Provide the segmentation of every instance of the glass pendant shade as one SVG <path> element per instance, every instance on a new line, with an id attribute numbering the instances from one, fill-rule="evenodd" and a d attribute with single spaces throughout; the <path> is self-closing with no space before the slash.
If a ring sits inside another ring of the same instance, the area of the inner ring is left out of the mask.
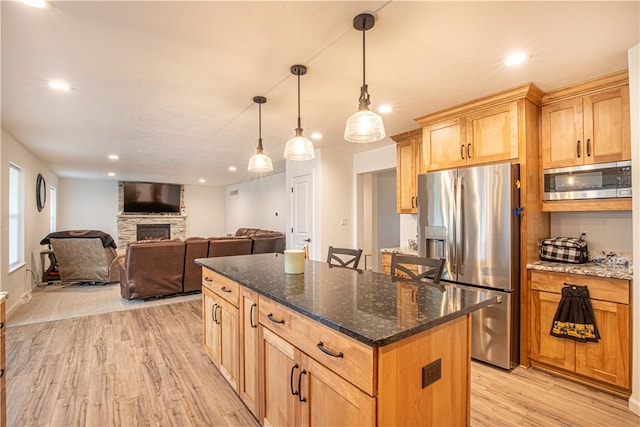
<path id="1" fill-rule="evenodd" d="M 261 96 L 257 96 L 253 98 L 253 101 L 259 105 L 259 137 L 258 142 L 257 151 L 256 155 L 252 156 L 249 161 L 248 166 L 248 171 L 253 172 L 269 172 L 273 171 L 273 167 L 271 159 L 263 153 L 263 147 L 261 135 L 261 105 L 267 101 L 265 97 Z"/>
<path id="2" fill-rule="evenodd" d="M 252 172 L 269 172 L 273 171 L 273 167 L 271 159 L 262 152 L 259 148 L 257 154 L 250 158 L 248 166 L 248 170 Z"/>
<path id="3" fill-rule="evenodd" d="M 367 109 L 361 109 L 347 119 L 344 136 L 345 140 L 355 143 L 367 143 L 377 141 L 385 137 L 386 135 L 382 119 L 379 115 Z"/>
<path id="4" fill-rule="evenodd" d="M 287 141 L 284 152 L 285 159 L 299 161 L 310 160 L 315 157 L 314 148 L 312 142 L 306 138 L 300 133 L 297 133 L 295 137 Z"/>

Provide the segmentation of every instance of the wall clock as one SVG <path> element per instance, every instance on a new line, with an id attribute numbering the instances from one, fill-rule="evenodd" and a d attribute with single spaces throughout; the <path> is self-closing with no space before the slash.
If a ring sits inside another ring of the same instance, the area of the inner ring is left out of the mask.
<path id="1" fill-rule="evenodd" d="M 46 183 L 43 175 L 39 173 L 36 180 L 36 204 L 38 212 L 42 211 L 45 205 L 46 197 Z"/>

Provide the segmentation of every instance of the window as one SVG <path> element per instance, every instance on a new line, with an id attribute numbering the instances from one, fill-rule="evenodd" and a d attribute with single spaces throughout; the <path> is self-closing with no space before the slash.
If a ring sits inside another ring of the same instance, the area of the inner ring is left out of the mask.
<path id="1" fill-rule="evenodd" d="M 12 271 L 24 264 L 24 173 L 22 169 L 10 163 L 9 168 L 9 271 Z"/>
<path id="2" fill-rule="evenodd" d="M 49 205 L 50 209 L 50 232 L 52 233 L 56 231 L 57 213 L 57 209 L 56 188 L 52 186 L 50 188 L 50 201 Z"/>

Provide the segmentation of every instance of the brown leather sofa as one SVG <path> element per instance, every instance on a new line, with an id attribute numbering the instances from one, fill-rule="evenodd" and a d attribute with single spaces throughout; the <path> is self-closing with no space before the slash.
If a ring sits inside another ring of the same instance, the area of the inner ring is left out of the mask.
<path id="1" fill-rule="evenodd" d="M 190 237 L 183 241 L 175 240 L 146 241 L 132 242 L 127 246 L 125 255 L 119 259 L 121 296 L 126 299 L 146 299 L 164 296 L 201 291 L 202 281 L 202 267 L 195 263 L 195 259 L 201 258 L 277 252 L 284 252 L 285 238 L 284 233 L 258 229 L 239 229 L 235 236 L 213 237 L 208 238 Z"/>
<path id="2" fill-rule="evenodd" d="M 121 296 L 126 299 L 145 299 L 183 293 L 183 281 L 186 246 L 185 242 L 176 240 L 162 240 L 158 241 L 131 242 L 127 247 L 125 256 L 119 260 L 120 266 L 120 276 Z"/>

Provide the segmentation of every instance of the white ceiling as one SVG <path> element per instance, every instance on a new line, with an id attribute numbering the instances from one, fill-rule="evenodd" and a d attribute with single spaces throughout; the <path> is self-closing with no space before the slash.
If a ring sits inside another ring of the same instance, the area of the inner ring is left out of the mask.
<path id="1" fill-rule="evenodd" d="M 389 138 L 373 144 L 352 144 L 342 139 L 346 118 L 356 111 L 362 78 L 362 34 L 352 28 L 352 18 L 363 11 L 376 12 L 379 21 L 366 35 L 367 81 L 373 109 L 386 102 L 395 110 L 383 116 L 388 136 L 416 128 L 414 118 L 531 81 L 546 91 L 627 68 L 627 50 L 640 41 L 640 5 L 639 1 L 611 2 L 414 2 L 396 1 L 236 2 L 58 1 L 52 8 L 34 9 L 14 1 L 1 1 L 1 69 L 2 127 L 45 162 L 61 177 L 124 180 L 140 180 L 198 184 L 198 178 L 206 178 L 206 185 L 230 185 L 257 177 L 246 171 L 248 159 L 255 153 L 258 136 L 258 109 L 251 99 L 257 94 L 268 97 L 262 108 L 262 134 L 265 151 L 274 161 L 274 173 L 284 171 L 283 144 L 295 134 L 297 110 L 297 80 L 289 71 L 292 64 L 305 64 L 310 72 L 301 78 L 301 114 L 305 137 L 320 131 L 324 137 L 314 146 L 354 152 L 393 143 Z M 508 53 L 523 50 L 532 56 L 527 63 L 507 69 L 501 62 Z M 74 89 L 62 94 L 47 87 L 49 79 L 65 79 Z M 108 154 L 119 154 L 118 161 L 107 160 Z M 115 178 L 106 177 L 110 170 L 117 174 Z"/>

